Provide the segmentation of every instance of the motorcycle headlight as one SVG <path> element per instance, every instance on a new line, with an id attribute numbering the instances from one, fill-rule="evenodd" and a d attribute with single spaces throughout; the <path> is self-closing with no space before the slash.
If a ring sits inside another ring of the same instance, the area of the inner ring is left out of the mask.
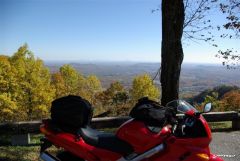
<path id="1" fill-rule="evenodd" d="M 204 153 L 199 153 L 195 155 L 203 161 L 209 161 L 209 159 L 210 159 L 208 155 Z"/>

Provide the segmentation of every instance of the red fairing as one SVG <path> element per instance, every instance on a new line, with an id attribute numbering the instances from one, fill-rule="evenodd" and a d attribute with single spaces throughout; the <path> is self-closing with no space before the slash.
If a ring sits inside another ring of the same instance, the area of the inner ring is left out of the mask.
<path id="1" fill-rule="evenodd" d="M 122 125 L 117 132 L 117 136 L 121 139 L 124 140 L 132 145 L 136 153 L 142 153 L 151 148 L 161 143 L 162 143 L 164 138 L 159 134 L 161 133 L 155 133 L 151 132 L 143 122 L 130 120 L 129 121 Z"/>
<path id="2" fill-rule="evenodd" d="M 204 127 L 209 139 L 213 139 L 212 138 L 211 130 L 207 122 L 201 114 L 200 118 L 199 118 L 204 126 Z"/>
<path id="3" fill-rule="evenodd" d="M 120 154 L 106 150 L 98 148 L 95 147 L 87 144 L 80 138 L 79 140 L 76 140 L 76 136 L 73 135 L 68 133 L 57 133 L 50 132 L 50 135 L 46 135 L 45 137 L 56 146 L 59 147 L 61 147 L 70 152 L 81 158 L 84 158 L 85 160 L 92 161 L 114 161 L 120 158 L 121 156 Z"/>
<path id="4" fill-rule="evenodd" d="M 181 143 L 176 140 L 176 142 L 175 143 L 167 144 L 167 149 L 163 152 L 156 155 L 150 158 L 149 161 L 178 161 L 182 159 L 182 160 L 187 161 L 206 161 L 196 155 L 198 154 L 205 154 L 209 157 L 210 156 L 209 149 L 208 147 L 204 148 L 201 148 L 193 146 L 188 146 Z"/>
<path id="5" fill-rule="evenodd" d="M 200 119 L 200 120 L 202 123 L 208 136 L 208 138 L 212 139 L 211 132 L 211 130 L 207 122 L 201 114 L 200 117 L 201 118 L 197 118 L 197 116 L 195 116 L 195 114 L 194 110 L 190 110 L 185 113 L 185 114 L 196 118 L 196 119 Z"/>

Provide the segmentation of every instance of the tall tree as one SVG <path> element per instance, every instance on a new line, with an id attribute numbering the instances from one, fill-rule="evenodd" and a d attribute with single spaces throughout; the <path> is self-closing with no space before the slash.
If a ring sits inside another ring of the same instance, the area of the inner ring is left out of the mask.
<path id="1" fill-rule="evenodd" d="M 17 107 L 16 102 L 12 99 L 11 94 L 7 93 L 1 93 L 0 96 L 0 122 L 10 121 L 14 120 L 14 117 L 16 117 Z"/>
<path id="2" fill-rule="evenodd" d="M 66 95 L 72 94 L 73 95 L 75 94 L 76 95 L 78 91 L 78 84 L 79 74 L 75 68 L 70 65 L 67 64 L 60 67 L 60 73 L 64 81 L 65 92 L 63 93 Z"/>
<path id="3" fill-rule="evenodd" d="M 65 86 L 65 82 L 60 72 L 56 72 L 58 73 L 53 73 L 51 77 L 52 77 L 51 79 L 51 83 L 55 90 L 55 97 L 58 98 L 63 97 L 65 94 L 66 90 Z"/>
<path id="4" fill-rule="evenodd" d="M 178 99 L 179 89 L 179 80 L 181 68 L 181 66 L 183 59 L 183 54 L 182 43 L 181 41 L 183 33 L 184 17 L 184 5 L 183 0 L 162 0 L 162 43 L 161 76 L 162 96 L 161 101 L 162 105 L 164 105 L 170 101 L 176 99 Z"/>
<path id="5" fill-rule="evenodd" d="M 68 95 L 79 95 L 83 97 L 85 97 L 86 90 L 85 92 L 86 84 L 86 78 L 72 66 L 68 64 L 64 64 L 66 65 L 61 66 L 59 70 L 59 72 L 55 73 L 52 74 L 52 78 L 51 83 L 54 87 L 56 90 L 56 98 L 62 97 Z"/>
<path id="6" fill-rule="evenodd" d="M 40 59 L 35 59 L 33 53 L 28 50 L 28 45 L 22 45 L 18 50 L 10 59 L 11 65 L 16 71 L 16 77 L 18 84 L 17 89 L 17 98 L 16 98 L 18 109 L 18 115 L 19 119 L 32 119 L 39 118 L 47 116 L 49 110 L 50 104 L 54 96 L 54 91 L 50 84 L 50 74 L 48 68 L 45 67 L 43 63 Z"/>
<path id="7" fill-rule="evenodd" d="M 0 122 L 9 121 L 13 120 L 16 113 L 17 107 L 16 102 L 17 90 L 18 83 L 16 79 L 15 73 L 9 61 L 9 57 L 1 55 L 0 56 Z"/>
<path id="8" fill-rule="evenodd" d="M 182 37 L 183 35 L 185 39 L 190 39 L 194 41 L 202 40 L 207 42 L 216 47 L 218 46 L 212 42 L 214 42 L 214 37 L 211 32 L 206 30 L 214 28 L 210 23 L 211 21 L 208 17 L 208 12 L 220 0 L 162 0 L 162 41 L 161 80 L 160 80 L 162 88 L 162 105 L 164 105 L 171 100 L 178 99 L 179 89 L 179 81 L 181 66 L 183 60 Z M 223 25 L 225 29 L 229 29 L 235 32 L 235 36 L 239 38 L 240 25 L 239 20 L 239 10 L 240 4 L 238 0 L 225 0 L 226 4 L 220 3 L 220 7 L 223 13 L 226 13 L 228 22 Z M 229 60 L 237 60 L 238 63 L 240 59 L 239 55 L 231 49 L 227 49 L 227 51 L 220 50 L 218 56 L 227 60 L 222 63 L 225 64 L 229 63 Z M 223 34 L 222 37 L 226 37 L 227 36 L 232 37 L 232 35 Z M 237 65 L 234 62 L 233 65 Z"/>
<path id="9" fill-rule="evenodd" d="M 124 91 L 124 87 L 123 86 L 119 81 L 114 81 L 116 82 L 111 83 L 109 88 L 108 88 L 106 92 L 107 92 L 111 99 L 119 92 L 123 92 Z"/>
<path id="10" fill-rule="evenodd" d="M 132 89 L 130 90 L 131 96 L 133 101 L 137 101 L 139 99 L 143 97 L 149 97 L 151 99 L 155 100 L 159 100 L 160 92 L 158 88 L 154 85 L 152 80 L 150 76 L 146 74 L 142 75 L 140 75 L 135 77 L 133 80 L 132 85 Z"/>
<path id="11" fill-rule="evenodd" d="M 18 83 L 16 77 L 16 70 L 15 68 L 11 66 L 11 64 L 9 60 L 10 58 L 6 56 L 2 56 L 1 54 L 0 59 L 0 93 L 12 93 L 16 92 L 16 87 L 17 89 Z"/>
<path id="12" fill-rule="evenodd" d="M 115 81 L 110 84 L 110 87 L 103 91 L 99 93 L 98 92 L 97 99 L 98 97 L 99 101 L 101 101 L 103 105 L 111 104 L 115 103 L 116 104 L 120 102 L 124 102 L 124 104 L 127 100 L 128 99 L 128 95 L 124 88 L 124 87 L 119 81 Z"/>
<path id="13" fill-rule="evenodd" d="M 95 105 L 96 103 L 96 98 L 95 98 L 97 93 L 101 91 L 102 91 L 102 86 L 100 80 L 96 77 L 98 76 L 93 75 L 89 75 L 86 79 L 85 84 L 85 98 L 89 100 L 90 102 L 91 103 Z"/>

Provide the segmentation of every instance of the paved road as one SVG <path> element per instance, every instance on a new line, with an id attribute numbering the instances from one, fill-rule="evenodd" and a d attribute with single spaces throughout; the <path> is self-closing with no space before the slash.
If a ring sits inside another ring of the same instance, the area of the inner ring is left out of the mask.
<path id="1" fill-rule="evenodd" d="M 240 131 L 235 131 L 231 132 L 216 132 L 211 135 L 213 135 L 213 139 L 211 145 L 210 145 L 212 153 L 214 153 L 221 156 L 224 160 L 225 161 L 240 161 Z"/>

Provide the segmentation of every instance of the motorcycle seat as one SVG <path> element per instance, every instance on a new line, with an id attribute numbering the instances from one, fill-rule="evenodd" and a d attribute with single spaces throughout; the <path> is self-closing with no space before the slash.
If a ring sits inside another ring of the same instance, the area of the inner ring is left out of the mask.
<path id="1" fill-rule="evenodd" d="M 81 128 L 79 131 L 79 133 L 82 138 L 86 143 L 95 147 L 101 148 L 107 150 L 125 155 L 131 154 L 133 151 L 133 150 L 132 146 L 128 143 L 118 138 L 115 134 L 111 133 L 107 133 L 98 131 L 89 127 L 84 127 L 86 128 Z"/>

